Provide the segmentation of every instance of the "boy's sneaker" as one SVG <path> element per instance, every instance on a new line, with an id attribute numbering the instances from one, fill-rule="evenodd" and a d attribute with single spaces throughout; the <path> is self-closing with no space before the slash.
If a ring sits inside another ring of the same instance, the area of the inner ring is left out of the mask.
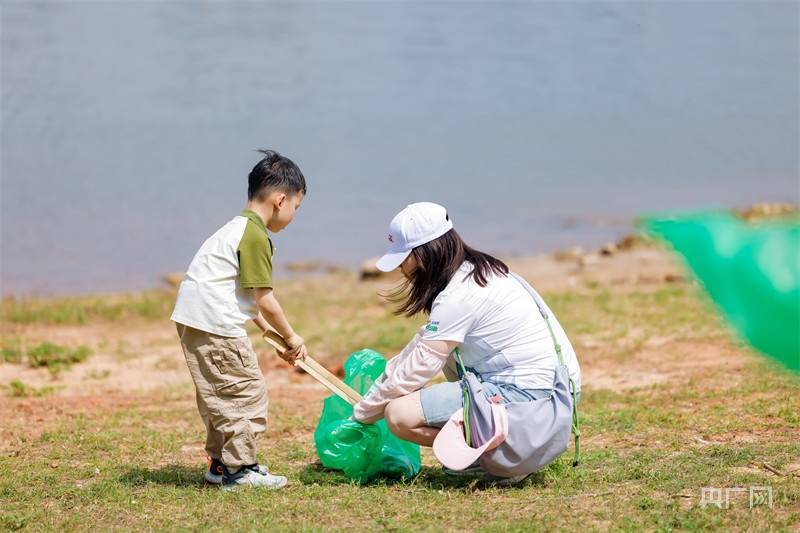
<path id="1" fill-rule="evenodd" d="M 231 491 L 243 486 L 261 487 L 271 489 L 279 489 L 284 487 L 287 482 L 287 477 L 272 475 L 263 468 L 256 464 L 242 467 L 232 474 L 225 466 L 221 486 L 222 490 Z"/>
<path id="2" fill-rule="evenodd" d="M 210 484 L 219 485 L 222 483 L 224 471 L 224 464 L 218 459 L 208 458 L 208 468 L 204 475 L 204 480 Z"/>
<path id="3" fill-rule="evenodd" d="M 208 458 L 208 469 L 204 475 L 204 479 L 208 484 L 221 485 L 223 481 L 224 469 L 224 465 L 219 459 Z M 258 464 L 253 465 L 244 466 L 263 475 L 269 474 L 267 468 Z"/>

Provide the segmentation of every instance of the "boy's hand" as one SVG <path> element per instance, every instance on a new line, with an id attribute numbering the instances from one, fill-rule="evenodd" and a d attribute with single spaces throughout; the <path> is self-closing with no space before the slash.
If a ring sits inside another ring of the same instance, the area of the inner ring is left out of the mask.
<path id="1" fill-rule="evenodd" d="M 291 336 L 285 339 L 284 340 L 290 349 L 281 354 L 279 356 L 289 363 L 294 364 L 295 359 L 304 359 L 307 354 L 307 349 L 303 338 L 295 333 Z"/>

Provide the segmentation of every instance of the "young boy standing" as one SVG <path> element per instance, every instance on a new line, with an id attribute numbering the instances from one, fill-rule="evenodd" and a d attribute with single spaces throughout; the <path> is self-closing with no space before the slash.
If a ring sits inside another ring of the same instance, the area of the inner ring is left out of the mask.
<path id="1" fill-rule="evenodd" d="M 307 353 L 304 341 L 292 328 L 272 290 L 272 258 L 274 250 L 268 231 L 279 232 L 291 222 L 306 193 L 305 179 L 299 168 L 289 159 L 273 151 L 262 150 L 264 157 L 249 173 L 247 207 L 204 242 L 192 261 L 180 286 L 172 319 L 176 324 L 182 348 L 196 388 L 197 405 L 207 431 L 206 448 L 210 461 L 204 480 L 229 490 L 244 485 L 277 489 L 286 485 L 286 477 L 271 474 L 256 461 L 256 437 L 265 430 L 268 403 L 266 384 L 255 353 L 245 330 L 245 322 L 253 317 L 250 311 L 255 303 L 259 312 L 286 341 L 290 349 L 281 356 L 290 363 Z"/>

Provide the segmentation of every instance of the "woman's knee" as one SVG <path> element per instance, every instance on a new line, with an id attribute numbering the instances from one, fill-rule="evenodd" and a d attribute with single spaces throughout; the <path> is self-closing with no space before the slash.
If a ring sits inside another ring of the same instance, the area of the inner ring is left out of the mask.
<path id="1" fill-rule="evenodd" d="M 388 426 L 391 431 L 396 434 L 401 434 L 425 424 L 422 416 L 421 407 L 419 403 L 418 392 L 391 401 L 387 406 L 384 415 Z"/>

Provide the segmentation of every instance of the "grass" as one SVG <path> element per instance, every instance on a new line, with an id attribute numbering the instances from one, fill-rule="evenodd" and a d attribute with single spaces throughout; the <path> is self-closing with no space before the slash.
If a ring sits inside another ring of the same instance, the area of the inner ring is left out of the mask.
<path id="1" fill-rule="evenodd" d="M 13 363 L 18 363 L 22 361 L 24 357 L 22 352 L 18 348 L 10 347 L 3 347 L 0 350 L 0 362 Z"/>
<path id="2" fill-rule="evenodd" d="M 168 316 L 174 304 L 174 294 L 165 290 L 154 290 L 136 294 L 104 295 L 53 298 L 3 298 L 0 310 L 4 322 L 14 324 L 45 324 L 80 325 L 100 321 L 116 322 L 129 320 L 133 318 L 158 319 Z"/>
<path id="3" fill-rule="evenodd" d="M 85 346 L 79 346 L 73 349 L 64 346 L 49 342 L 45 342 L 35 347 L 27 352 L 29 363 L 32 367 L 46 367 L 51 373 L 56 374 L 68 368 L 75 363 L 79 363 L 87 359 L 92 352 L 91 349 Z"/>
<path id="4" fill-rule="evenodd" d="M 429 451 L 423 451 L 423 472 L 407 483 L 380 480 L 362 487 L 318 466 L 312 438 L 323 397 L 282 380 L 271 385 L 270 427 L 260 442 L 260 460 L 290 478 L 291 485 L 280 492 L 243 491 L 229 494 L 202 486 L 204 432 L 190 383 L 162 388 L 150 393 L 108 393 L 72 398 L 51 394 L 40 397 L 24 383 L 16 387 L 28 393 L 1 403 L 0 471 L 14 473 L 0 477 L 0 530 L 251 530 L 342 529 L 543 531 L 557 529 L 634 531 L 715 530 L 796 530 L 800 522 L 800 379 L 745 351 L 717 319 L 710 303 L 689 284 L 668 285 L 655 290 L 619 292 L 596 283 L 575 292 L 553 292 L 543 295 L 570 333 L 586 372 L 582 400 L 583 464 L 571 468 L 572 450 L 517 488 L 501 489 L 444 475 Z M 389 354 L 401 347 L 422 321 L 397 319 L 375 293 L 379 283 L 356 283 L 343 274 L 299 280 L 279 288 L 277 294 L 297 328 L 320 357 L 341 362 L 341 355 L 368 346 Z M 139 318 L 139 335 L 169 315 L 171 299 L 142 314 L 138 296 L 105 307 L 119 309 L 108 314 L 87 300 L 75 299 L 87 326 L 129 316 Z M 732 487 L 771 486 L 774 506 L 749 509 L 747 498 L 734 498 L 731 508 L 700 507 L 701 487 Z M 677 373 L 670 379 L 621 388 L 597 386 L 592 378 L 619 371 L 633 375 L 664 367 Z M 49 315 L 32 312 L 30 323 L 15 322 L 23 336 L 43 320 L 69 319 L 58 324 L 80 325 L 77 312 Z M 720 361 L 697 366 L 707 352 L 719 353 Z M 24 357 L 12 342 L 5 360 Z M 17 309 L 38 309 L 39 303 L 16 302 Z M 125 339 L 111 339 L 110 352 Z"/>
<path id="5" fill-rule="evenodd" d="M 638 336 L 648 338 L 669 334 L 685 338 L 720 339 L 727 335 L 713 311 L 713 306 L 696 286 L 689 285 L 669 285 L 650 292 L 634 291 L 621 295 L 601 286 L 588 287 L 588 294 L 575 292 L 549 293 L 544 295 L 553 311 L 559 315 L 561 321 L 570 325 L 570 334 L 593 334 L 607 340 L 621 338 L 633 330 Z"/>
<path id="6" fill-rule="evenodd" d="M 16 346 L 2 348 L 3 361 L 9 363 L 21 363 L 26 360 L 30 367 L 37 368 L 42 367 L 47 368 L 50 373 L 55 376 L 68 369 L 74 364 L 85 361 L 93 352 L 89 347 L 82 345 L 73 348 L 46 341 L 26 351 Z"/>
<path id="7" fill-rule="evenodd" d="M 587 441 L 582 466 L 571 468 L 569 453 L 518 488 L 500 489 L 446 477 L 426 451 L 422 474 L 410 482 L 381 481 L 362 487 L 314 465 L 315 455 L 310 437 L 314 427 L 313 409 L 299 407 L 308 416 L 290 416 L 299 408 L 284 401 L 275 402 L 270 436 L 262 440 L 262 459 L 292 479 L 292 486 L 281 492 L 244 491 L 233 495 L 202 487 L 200 479 L 205 464 L 185 460 L 185 447 L 200 443 L 201 430 L 188 387 L 181 387 L 121 409 L 74 413 L 65 420 L 48 421 L 38 438 L 14 437 L 14 457 L 0 457 L 0 469 L 17 473 L 0 479 L 0 496 L 4 501 L 0 521 L 6 529 L 69 530 L 116 527 L 127 529 L 310 529 L 327 528 L 543 530 L 566 526 L 599 529 L 637 530 L 712 529 L 789 529 L 800 521 L 800 484 L 789 476 L 777 476 L 758 466 L 765 463 L 780 470 L 800 458 L 800 443 L 790 437 L 799 429 L 792 420 L 778 420 L 786 440 L 773 442 L 696 444 L 687 440 L 686 431 L 693 431 L 691 413 L 708 417 L 714 412 L 707 407 L 691 410 L 665 401 L 682 393 L 665 387 L 625 395 L 605 390 L 586 393 L 584 405 L 584 431 L 589 439 L 602 435 L 603 445 Z M 700 487 L 772 487 L 774 507 L 748 509 L 746 500 L 735 500 L 731 509 L 699 508 Z M 762 394 L 787 395 L 788 407 L 800 410 L 795 379 L 768 380 L 775 370 L 755 362 L 745 385 Z M 745 398 L 738 407 L 750 433 L 775 428 L 764 416 L 761 402 Z M 710 438 L 730 428 L 711 429 Z M 716 396 L 700 397 L 712 406 Z M 24 462 L 23 471 L 13 467 Z"/>
<path id="8" fill-rule="evenodd" d="M 56 387 L 50 386 L 37 387 L 29 385 L 18 379 L 13 379 L 8 386 L 8 396 L 15 398 L 39 397 L 48 395 L 56 391 Z"/>

